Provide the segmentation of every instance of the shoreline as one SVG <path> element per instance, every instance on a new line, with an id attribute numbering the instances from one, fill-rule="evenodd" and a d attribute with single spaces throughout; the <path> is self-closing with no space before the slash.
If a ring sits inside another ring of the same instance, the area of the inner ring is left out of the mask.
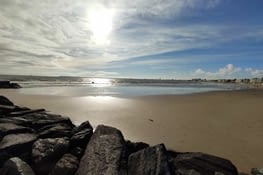
<path id="1" fill-rule="evenodd" d="M 257 149 L 263 146 L 263 141 L 261 141 L 263 130 L 262 112 L 263 102 L 263 89 L 245 89 L 247 90 L 223 91 L 216 91 L 210 92 L 179 95 L 165 95 L 134 97 L 122 98 L 105 96 L 89 97 L 69 97 L 47 96 L 19 94 L 15 91 L 0 90 L 0 94 L 5 96 L 19 106 L 26 106 L 35 109 L 40 108 L 44 108 L 51 112 L 69 116 L 74 123 L 78 124 L 84 121 L 89 120 L 94 127 L 101 123 L 119 128 L 123 132 L 127 139 L 134 141 L 143 141 L 152 145 L 163 143 L 170 149 L 178 151 L 182 151 L 204 152 L 229 159 L 238 167 L 240 171 L 248 173 L 252 167 L 261 167 L 263 150 Z"/>

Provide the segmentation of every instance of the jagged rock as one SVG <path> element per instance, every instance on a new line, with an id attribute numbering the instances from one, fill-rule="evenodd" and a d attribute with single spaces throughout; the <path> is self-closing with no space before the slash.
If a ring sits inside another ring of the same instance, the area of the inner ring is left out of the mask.
<path id="1" fill-rule="evenodd" d="M 0 81 L 0 88 L 9 89 L 13 88 L 14 89 L 21 88 L 21 86 L 20 85 L 16 83 L 12 83 L 9 81 Z"/>
<path id="2" fill-rule="evenodd" d="M 189 175 L 193 172 L 201 174 L 210 175 L 220 174 L 225 175 L 238 175 L 238 173 L 236 167 L 228 160 L 214 156 L 206 154 L 200 153 L 181 153 L 183 154 L 179 154 L 173 159 L 172 163 L 173 171 L 177 174 L 185 175 Z"/>
<path id="3" fill-rule="evenodd" d="M 165 146 L 162 144 L 146 148 L 140 151 L 134 153 L 129 156 L 128 163 L 128 174 L 131 175 L 171 175 L 170 170 L 167 159 Z"/>
<path id="4" fill-rule="evenodd" d="M 1 175 L 35 175 L 33 171 L 29 165 L 25 162 L 19 158 L 18 157 L 14 157 L 10 159 L 4 164 L 4 165 L 1 171 L 0 172 Z"/>
<path id="5" fill-rule="evenodd" d="M 14 106 L 14 103 L 12 102 L 7 98 L 3 96 L 0 96 L 0 103 L 1 105 Z"/>
<path id="6" fill-rule="evenodd" d="M 79 147 L 75 147 L 71 149 L 70 152 L 71 154 L 75 156 L 80 160 L 80 159 L 82 156 L 84 152 L 84 149 Z"/>
<path id="7" fill-rule="evenodd" d="M 65 154 L 56 164 L 55 166 L 49 175 L 74 175 L 77 169 L 78 169 L 78 165 L 79 163 L 78 158 L 70 154 Z"/>
<path id="8" fill-rule="evenodd" d="M 122 133 L 118 129 L 102 125 L 99 125 L 94 133 L 91 138 L 88 144 L 84 154 L 81 160 L 79 168 L 76 175 L 93 175 L 97 174 L 118 175 L 123 175 L 127 174 L 126 170 L 125 149 L 125 142 L 123 138 Z"/>
<path id="9" fill-rule="evenodd" d="M 128 140 L 127 142 L 126 140 L 127 155 L 129 156 L 131 154 L 141 150 L 145 148 L 149 147 L 149 144 L 141 142 L 132 142 Z"/>
<path id="10" fill-rule="evenodd" d="M 13 155 L 19 155 L 23 153 L 27 152 L 31 150 L 31 147 L 33 143 L 37 138 L 38 137 L 34 134 L 28 133 L 23 133 L 21 134 L 11 134 L 4 136 L 1 142 L 0 143 L 0 153 L 2 152 L 6 152 Z"/>
<path id="11" fill-rule="evenodd" d="M 16 107 L 14 105 L 9 99 L 3 96 L 0 96 L 0 115 L 6 115 L 13 111 Z"/>
<path id="12" fill-rule="evenodd" d="M 19 125 L 26 126 L 24 127 L 29 127 L 34 129 L 38 129 L 44 126 L 48 125 L 64 123 L 70 125 L 70 126 L 74 126 L 69 118 L 65 117 L 63 117 L 60 115 L 50 114 L 45 112 L 41 112 L 39 113 L 34 113 L 21 116 L 17 117 L 0 118 L 0 123 L 13 123 Z"/>
<path id="13" fill-rule="evenodd" d="M 43 112 L 46 110 L 44 109 L 33 109 L 35 110 L 30 109 L 22 110 L 18 108 L 19 109 L 17 109 L 14 111 L 8 114 L 8 116 L 14 117 L 17 116 L 22 116 L 27 114 L 36 113 Z"/>
<path id="14" fill-rule="evenodd" d="M 5 135 L 19 133 L 31 133 L 35 131 L 30 128 L 25 127 L 21 126 L 11 123 L 0 123 L 0 141 L 1 139 L 1 138 L 5 136 Z"/>
<path id="15" fill-rule="evenodd" d="M 7 153 L 8 152 L 3 151 L 1 152 L 0 153 L 0 169 L 9 158 L 14 157 L 12 155 Z"/>
<path id="16" fill-rule="evenodd" d="M 69 144 L 69 140 L 66 138 L 49 138 L 45 139 L 40 139 L 35 142 L 32 147 L 32 160 L 34 169 L 37 175 L 47 175 L 53 168 L 58 160 L 67 152 Z"/>
<path id="17" fill-rule="evenodd" d="M 74 127 L 73 133 L 74 133 L 70 140 L 71 147 L 80 147 L 85 148 L 90 139 L 90 137 L 91 137 L 93 133 L 93 129 L 89 122 L 87 121 L 83 123 L 79 126 L 75 128 Z"/>
<path id="18" fill-rule="evenodd" d="M 70 137 L 72 134 L 72 127 L 67 124 L 63 123 L 59 124 L 48 125 L 43 127 L 39 130 L 38 129 L 39 138 L 53 138 Z"/>
<path id="19" fill-rule="evenodd" d="M 254 175 L 263 175 L 263 168 L 252 168 L 251 170 L 251 174 Z"/>

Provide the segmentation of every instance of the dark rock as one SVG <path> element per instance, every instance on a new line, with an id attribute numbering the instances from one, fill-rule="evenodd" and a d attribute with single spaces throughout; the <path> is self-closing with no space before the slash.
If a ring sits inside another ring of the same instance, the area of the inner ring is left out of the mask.
<path id="1" fill-rule="evenodd" d="M 10 159 L 4 164 L 4 165 L 1 171 L 0 172 L 1 175 L 34 175 L 34 173 L 30 166 L 25 162 L 19 158 L 18 157 L 14 157 Z"/>
<path id="2" fill-rule="evenodd" d="M 72 127 L 67 124 L 63 123 L 59 124 L 48 125 L 43 127 L 39 130 L 38 129 L 39 138 L 56 138 L 67 137 L 71 137 L 72 133 Z"/>
<path id="3" fill-rule="evenodd" d="M 10 88 L 17 89 L 22 88 L 19 84 L 15 83 L 10 83 Z"/>
<path id="4" fill-rule="evenodd" d="M 91 138 L 88 144 L 84 154 L 81 160 L 79 168 L 76 175 L 93 175 L 97 174 L 118 175 L 123 175 L 127 174 L 126 170 L 125 149 L 125 142 L 123 138 L 122 134 L 118 129 L 102 125 L 99 125 L 94 133 Z"/>
<path id="5" fill-rule="evenodd" d="M 1 138 L 5 136 L 5 135 L 19 133 L 31 133 L 35 131 L 30 128 L 25 127 L 21 126 L 11 123 L 0 123 L 0 141 L 1 139 Z"/>
<path id="6" fill-rule="evenodd" d="M 12 155 L 7 153 L 8 152 L 2 151 L 0 153 L 0 169 L 9 158 L 14 157 Z"/>
<path id="7" fill-rule="evenodd" d="M 15 88 L 13 89 L 21 88 L 21 86 L 20 85 L 16 83 L 12 83 L 9 81 L 0 81 L 0 88 L 8 89 Z"/>
<path id="8" fill-rule="evenodd" d="M 87 121 L 83 123 L 79 126 L 73 129 L 73 133 L 74 133 L 70 140 L 71 147 L 80 147 L 85 148 L 90 139 L 90 137 L 91 137 L 93 133 L 93 129 L 89 122 Z"/>
<path id="9" fill-rule="evenodd" d="M 263 168 L 252 168 L 251 170 L 251 174 L 254 175 L 263 175 Z"/>
<path id="10" fill-rule="evenodd" d="M 175 174 L 188 175 L 192 173 L 196 174 L 198 173 L 202 175 L 202 174 L 209 175 L 221 174 L 226 175 L 237 175 L 238 173 L 236 167 L 228 160 L 214 156 L 201 153 L 182 153 L 184 154 L 180 154 L 175 157 L 172 163 Z"/>
<path id="11" fill-rule="evenodd" d="M 129 156 L 131 154 L 141 150 L 145 148 L 149 147 L 149 144 L 141 142 L 136 142 L 126 141 L 127 155 Z"/>
<path id="12" fill-rule="evenodd" d="M 84 149 L 79 147 L 75 147 L 71 149 L 70 152 L 71 154 L 75 156 L 80 160 L 84 152 Z"/>
<path id="13" fill-rule="evenodd" d="M 48 138 L 46 139 L 40 139 L 36 141 L 33 145 L 32 150 L 32 160 L 34 169 L 37 175 L 47 175 L 53 168 L 58 160 L 67 152 L 69 144 L 69 140 L 66 138 Z"/>
<path id="14" fill-rule="evenodd" d="M 31 150 L 32 143 L 37 139 L 37 136 L 35 134 L 27 133 L 23 133 L 21 134 L 11 134 L 4 136 L 1 142 L 0 143 L 0 152 L 6 152 L 13 155 L 19 155 L 23 153 L 27 152 Z"/>
<path id="15" fill-rule="evenodd" d="M 19 110 L 15 110 L 15 111 L 8 114 L 8 116 L 12 116 L 12 117 L 25 115 L 27 114 L 36 113 L 43 112 L 46 110 L 44 109 L 36 109 L 32 110 L 32 109 L 23 110 L 17 109 Z"/>
<path id="16" fill-rule="evenodd" d="M 162 144 L 146 148 L 140 151 L 134 153 L 129 156 L 128 165 L 128 174 L 131 175 L 171 175 L 170 170 L 167 159 L 165 146 Z"/>
<path id="17" fill-rule="evenodd" d="M 10 106 L 14 106 L 13 102 L 12 102 L 7 98 L 3 96 L 0 96 L 0 104 L 3 105 Z"/>
<path id="18" fill-rule="evenodd" d="M 78 168 L 79 161 L 78 158 L 70 154 L 65 154 L 56 164 L 55 166 L 49 175 L 74 175 L 76 171 Z"/>
<path id="19" fill-rule="evenodd" d="M 34 113 L 21 116 L 17 117 L 0 118 L 0 123 L 6 123 L 6 122 L 24 126 L 27 127 L 33 128 L 34 129 L 38 129 L 44 126 L 48 125 L 64 123 L 69 125 L 73 127 L 74 126 L 69 118 L 65 117 L 63 117 L 60 115 L 50 114 L 45 112 L 41 112 L 39 113 Z"/>

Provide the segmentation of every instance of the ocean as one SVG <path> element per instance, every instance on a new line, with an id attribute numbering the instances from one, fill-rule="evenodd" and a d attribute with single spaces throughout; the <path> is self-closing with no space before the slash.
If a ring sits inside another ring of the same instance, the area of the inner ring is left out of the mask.
<path id="1" fill-rule="evenodd" d="M 16 82 L 23 87 L 17 91 L 23 94 L 46 95 L 63 96 L 102 96 L 125 97 L 157 95 L 187 94 L 214 91 L 235 90 L 245 88 L 239 84 L 229 83 L 205 82 L 182 80 L 172 80 L 150 79 L 132 79 L 110 78 L 94 78 L 72 77 L 44 77 L 26 76 L 24 77 L 9 78 L 12 82 Z"/>

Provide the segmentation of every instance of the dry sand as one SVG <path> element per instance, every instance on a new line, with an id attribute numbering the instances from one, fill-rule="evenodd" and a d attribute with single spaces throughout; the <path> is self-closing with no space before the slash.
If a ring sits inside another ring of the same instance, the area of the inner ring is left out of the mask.
<path id="1" fill-rule="evenodd" d="M 121 129 L 126 139 L 134 141 L 142 141 L 152 144 L 165 143 L 168 148 L 179 151 L 193 151 L 209 153 L 229 159 L 238 167 L 239 171 L 248 173 L 252 167 L 263 167 L 263 90 L 251 90 L 220 92 L 213 92 L 196 94 L 184 95 L 149 96 L 143 97 L 124 98 L 106 97 L 65 97 L 30 95 L 20 94 L 18 90 L 0 90 L 0 94 L 5 95 L 18 105 L 34 108 L 44 108 L 53 112 L 70 116 L 73 121 L 78 124 L 84 121 L 88 120 L 95 126 L 99 124 L 104 124 L 113 126 Z"/>

